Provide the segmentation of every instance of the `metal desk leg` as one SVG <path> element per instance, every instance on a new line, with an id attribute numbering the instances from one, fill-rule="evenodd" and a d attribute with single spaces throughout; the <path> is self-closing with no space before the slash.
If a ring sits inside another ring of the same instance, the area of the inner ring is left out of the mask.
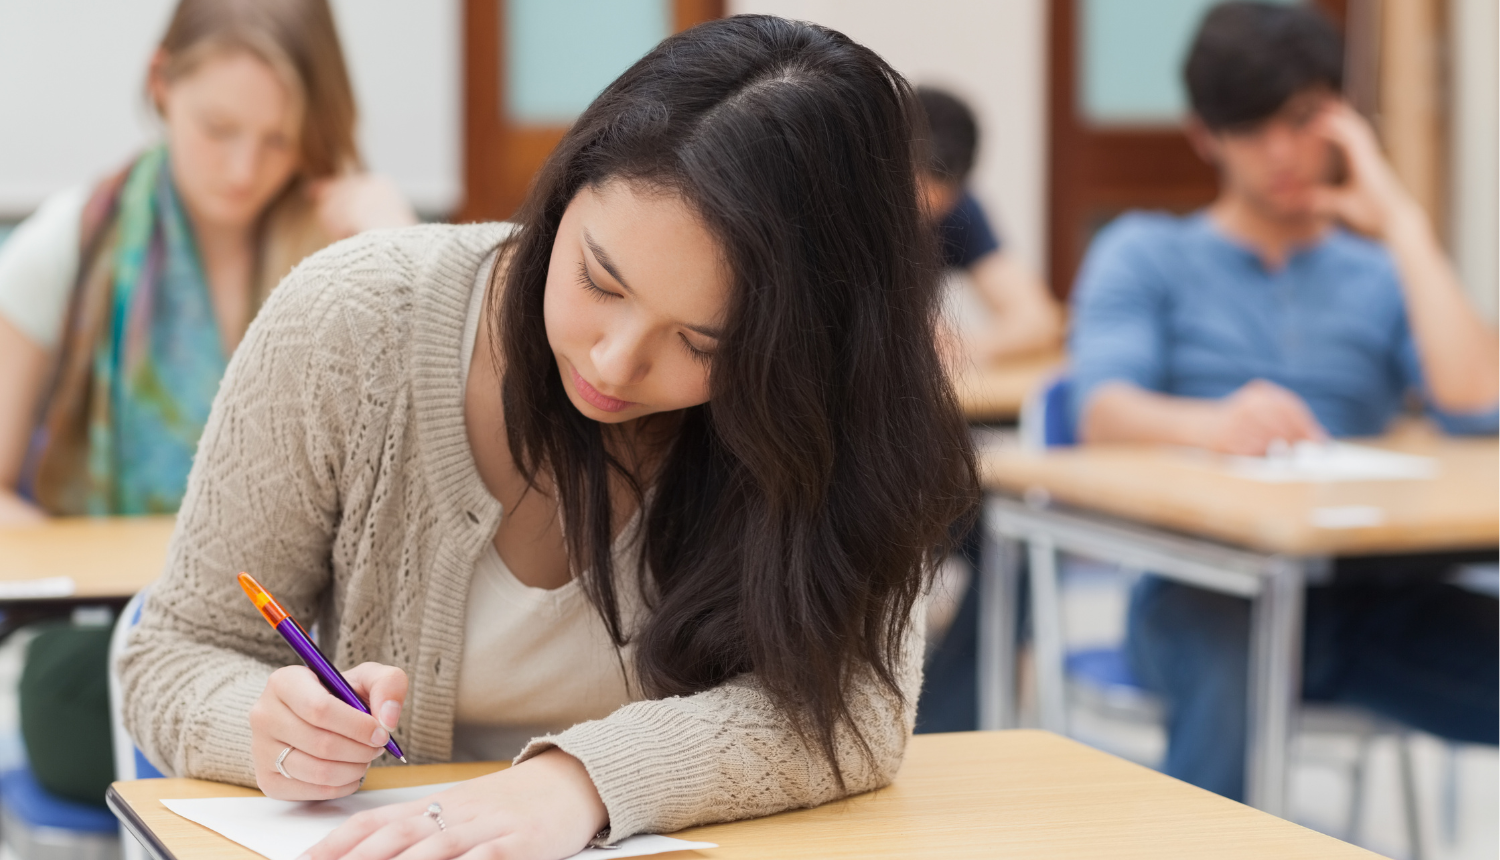
<path id="1" fill-rule="evenodd" d="M 977 661 L 979 710 L 978 723 L 981 730 L 1017 727 L 1016 660 L 1016 612 L 1019 577 L 1019 547 L 1016 541 L 1003 537 L 995 525 L 996 513 L 988 503 L 985 507 L 980 567 L 977 586 L 979 599 L 978 657 Z"/>
<path id="2" fill-rule="evenodd" d="M 1249 804 L 1274 815 L 1285 816 L 1287 809 L 1288 754 L 1294 716 L 1300 703 L 1305 576 L 1305 561 L 1275 556 L 1269 560 L 1263 589 L 1252 604 L 1249 728 L 1247 751 L 1247 800 Z"/>
<path id="3" fill-rule="evenodd" d="M 1068 735 L 1062 621 L 1057 566 L 1057 551 L 1050 537 L 1042 534 L 1028 536 L 1029 572 L 1032 601 L 1032 622 L 1034 634 L 1034 660 L 1041 727 L 1058 734 Z"/>

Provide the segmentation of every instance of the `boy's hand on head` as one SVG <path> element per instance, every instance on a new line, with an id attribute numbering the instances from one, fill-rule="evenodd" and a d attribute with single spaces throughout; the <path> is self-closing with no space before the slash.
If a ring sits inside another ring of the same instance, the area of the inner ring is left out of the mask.
<path id="1" fill-rule="evenodd" d="M 1262 456 L 1277 442 L 1289 444 L 1305 440 L 1322 441 L 1328 438 L 1327 432 L 1318 422 L 1305 402 L 1296 394 L 1271 382 L 1256 379 L 1216 403 L 1205 428 L 1201 446 L 1223 453 L 1247 456 Z"/>
<path id="2" fill-rule="evenodd" d="M 251 711 L 252 755 L 258 787 L 269 797 L 287 800 L 316 800 L 345 796 L 357 790 L 371 761 L 378 757 L 399 719 L 407 688 L 407 677 L 400 668 L 366 662 L 342 674 L 376 716 L 357 711 L 327 691 L 312 671 L 302 666 L 285 666 L 272 674 L 260 698 Z M 275 767 L 279 758 L 285 775 Z"/>
<path id="3" fill-rule="evenodd" d="M 1319 213 L 1336 218 L 1355 231 L 1384 240 L 1403 220 L 1421 214 L 1421 210 L 1405 189 L 1382 153 L 1374 131 L 1366 120 L 1344 101 L 1330 103 L 1314 121 L 1318 132 L 1343 155 L 1347 170 L 1345 181 L 1339 185 L 1324 185 L 1315 190 L 1314 207 Z"/>

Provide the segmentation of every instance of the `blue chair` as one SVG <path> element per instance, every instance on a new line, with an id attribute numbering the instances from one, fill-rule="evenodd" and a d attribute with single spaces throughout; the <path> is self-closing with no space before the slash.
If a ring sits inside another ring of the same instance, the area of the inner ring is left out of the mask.
<path id="1" fill-rule="evenodd" d="M 1019 423 L 1020 436 L 1024 445 L 1035 450 L 1072 446 L 1077 443 L 1076 430 L 1071 407 L 1072 388 L 1069 377 L 1062 375 L 1053 378 L 1031 395 L 1023 405 Z"/>
<path id="2" fill-rule="evenodd" d="M 1049 582 L 1033 573 L 1032 605 L 1037 633 L 1037 660 L 1059 662 L 1064 681 L 1050 703 L 1043 692 L 1043 725 L 1067 734 L 1069 701 L 1105 718 L 1140 725 L 1162 725 L 1164 713 L 1160 700 L 1137 679 L 1122 645 L 1088 648 L 1063 652 L 1061 608 L 1055 565 Z M 1355 738 L 1357 753 L 1348 769 L 1351 791 L 1344 836 L 1351 841 L 1360 831 L 1369 752 L 1375 738 L 1388 735 L 1397 741 L 1406 829 L 1412 857 L 1419 860 L 1423 853 L 1413 757 L 1406 728 L 1360 709 L 1304 703 L 1300 711 L 1297 731 L 1306 735 L 1336 735 Z M 1038 450 L 1077 445 L 1070 379 L 1059 375 L 1037 391 L 1024 405 L 1020 420 L 1022 444 Z M 1038 665 L 1039 676 L 1059 669 Z"/>
<path id="3" fill-rule="evenodd" d="M 62 798 L 48 791 L 36 778 L 30 767 L 24 765 L 0 774 L 0 833 L 8 849 L 21 860 L 119 860 L 122 856 L 121 830 L 113 814 L 105 807 Z"/>
<path id="4" fill-rule="evenodd" d="M 0 774 L 0 822 L 7 847 L 22 860 L 119 860 L 121 853 L 120 827 L 113 814 L 105 808 L 61 798 L 46 790 L 37 780 L 28 766 Z"/>

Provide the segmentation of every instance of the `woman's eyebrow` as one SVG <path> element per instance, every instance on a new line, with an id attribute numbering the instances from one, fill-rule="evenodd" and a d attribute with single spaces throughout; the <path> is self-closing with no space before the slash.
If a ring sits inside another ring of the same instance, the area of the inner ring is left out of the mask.
<path id="1" fill-rule="evenodd" d="M 601 265 L 627 293 L 634 295 L 633 289 L 628 285 L 610 256 L 592 237 L 586 229 L 583 232 L 583 239 L 595 258 Z"/>
<path id="2" fill-rule="evenodd" d="M 635 292 L 625 281 L 614 262 L 607 253 L 593 238 L 585 228 L 583 232 L 583 240 L 597 261 L 626 292 L 633 296 Z M 709 338 L 722 339 L 722 330 L 718 328 L 683 323 L 684 327 Z"/>

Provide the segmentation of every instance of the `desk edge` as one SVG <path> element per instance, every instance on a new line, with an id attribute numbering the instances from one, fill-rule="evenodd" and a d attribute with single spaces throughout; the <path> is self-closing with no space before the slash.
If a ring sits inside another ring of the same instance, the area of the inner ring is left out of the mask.
<path id="1" fill-rule="evenodd" d="M 108 806 L 127 831 L 134 836 L 155 860 L 177 860 L 177 858 L 157 836 L 112 784 L 107 790 L 105 799 Z"/>

